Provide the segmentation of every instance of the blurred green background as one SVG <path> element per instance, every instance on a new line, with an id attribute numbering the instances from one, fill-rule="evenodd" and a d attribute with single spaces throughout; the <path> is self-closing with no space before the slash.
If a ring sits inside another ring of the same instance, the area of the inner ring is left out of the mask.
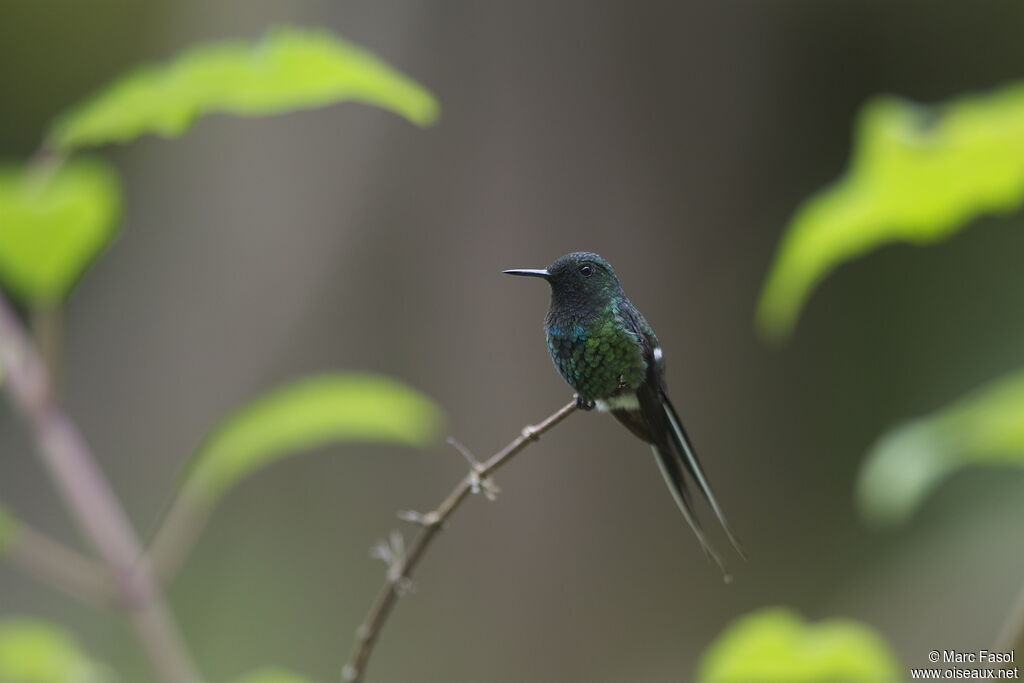
<path id="1" fill-rule="evenodd" d="M 545 289 L 499 275 L 507 267 L 541 267 L 568 250 L 591 249 L 607 257 L 665 345 L 673 396 L 750 559 L 725 586 L 680 519 L 645 448 L 606 416 L 575 415 L 498 475 L 499 501 L 471 500 L 438 540 L 382 638 L 370 681 L 689 681 L 698 655 L 733 617 L 764 605 L 789 604 L 813 619 L 841 614 L 873 624 L 909 666 L 923 666 L 929 649 L 991 647 L 1024 573 L 1016 519 L 1024 512 L 1020 476 L 979 469 L 952 478 L 902 529 L 872 531 L 853 508 L 857 468 L 877 435 L 897 422 L 932 411 L 1021 363 L 1024 234 L 1019 213 L 992 219 L 934 248 L 888 247 L 840 268 L 813 296 L 789 344 L 770 349 L 753 334 L 754 305 L 783 228 L 800 201 L 840 174 L 847 159 L 854 113 L 880 91 L 931 102 L 1017 80 L 1024 72 L 1021 3 L 747 2 L 637 3 L 613 2 L 139 2 L 98 0 L 89 4 L 0 2 L 0 158 L 27 158 L 56 114 L 138 62 L 162 60 L 199 40 L 256 36 L 275 23 L 322 26 L 368 48 L 433 91 L 444 106 L 439 124 L 424 131 L 389 113 L 352 103 L 261 120 L 211 116 L 177 142 L 149 138 L 109 154 L 122 173 L 126 198 L 121 237 L 87 274 L 68 302 L 65 399 L 141 531 L 152 529 L 187 458 L 220 417 L 254 394 L 298 375 L 329 369 L 371 370 L 400 378 L 435 398 L 448 413 L 448 430 L 482 457 L 570 397 L 545 353 L 540 324 L 548 300 Z M 380 446 L 335 446 L 259 473 L 228 494 L 169 596 L 189 643 L 210 680 L 226 680 L 264 664 L 283 665 L 322 681 L 334 680 L 384 572 L 367 550 L 395 526 L 396 509 L 432 507 L 465 471 L 457 453 L 440 445 L 426 453 Z M 0 562 L 0 615 L 27 614 L 65 623 L 130 682 L 152 680 L 123 621 L 80 606 Z M 78 537 L 36 459 L 22 422 L 0 409 L 0 499 L 37 526 L 74 545 Z"/>

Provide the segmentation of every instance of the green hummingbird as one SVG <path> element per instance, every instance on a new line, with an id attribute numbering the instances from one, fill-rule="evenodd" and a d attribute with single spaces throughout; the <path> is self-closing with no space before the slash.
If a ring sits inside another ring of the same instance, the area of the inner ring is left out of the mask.
<path id="1" fill-rule="evenodd" d="M 721 569 L 726 580 L 730 578 L 719 555 L 707 539 L 692 507 L 692 500 L 683 472 L 687 473 L 717 517 L 732 545 L 742 557 L 743 553 L 710 487 L 706 476 L 680 420 L 667 394 L 663 353 L 655 332 L 641 313 L 627 298 L 611 265 L 599 255 L 591 252 L 574 252 L 561 257 L 545 269 L 518 269 L 502 271 L 506 274 L 544 278 L 551 286 L 551 303 L 545 319 L 545 330 L 548 350 L 560 375 L 576 392 L 577 405 L 582 409 L 608 412 L 644 442 L 650 444 L 662 474 L 679 509 L 699 540 L 705 552 Z"/>

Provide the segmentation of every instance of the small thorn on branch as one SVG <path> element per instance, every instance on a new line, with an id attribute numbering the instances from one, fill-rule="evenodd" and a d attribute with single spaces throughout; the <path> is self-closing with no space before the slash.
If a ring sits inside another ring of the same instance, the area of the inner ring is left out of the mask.
<path id="1" fill-rule="evenodd" d="M 495 483 L 492 477 L 481 477 L 477 470 L 472 470 L 469 476 L 470 490 L 472 494 L 477 494 L 482 492 L 487 500 L 492 502 L 496 500 L 498 495 L 501 491 L 500 487 Z"/>
<path id="2" fill-rule="evenodd" d="M 472 452 L 454 437 L 449 436 L 446 441 L 457 450 L 467 461 L 474 470 L 479 470 L 482 466 L 480 462 L 475 457 Z"/>
<path id="3" fill-rule="evenodd" d="M 471 494 L 483 493 L 487 500 L 494 501 L 501 490 L 492 477 L 486 476 L 486 468 L 466 447 L 453 437 L 449 436 L 447 440 L 457 451 L 461 453 L 468 462 L 471 470 L 468 478 Z"/>
<path id="4" fill-rule="evenodd" d="M 389 572 L 389 579 L 393 580 L 398 577 L 392 577 L 391 574 L 396 571 L 400 573 L 405 557 L 404 539 L 400 532 L 396 531 L 392 531 L 389 535 L 388 539 L 378 541 L 372 548 L 370 553 L 372 558 L 381 560 L 387 564 Z"/>
<path id="5" fill-rule="evenodd" d="M 371 550 L 371 557 L 381 560 L 387 565 L 387 580 L 395 586 L 396 592 L 403 595 L 411 589 L 413 583 L 404 575 L 406 564 L 406 554 L 404 538 L 401 533 L 396 530 L 391 532 L 388 539 L 379 541 Z"/>
<path id="6" fill-rule="evenodd" d="M 438 514 L 435 510 L 428 513 L 423 513 L 413 510 L 403 510 L 396 513 L 400 520 L 426 527 L 434 526 L 439 523 L 440 519 Z"/>

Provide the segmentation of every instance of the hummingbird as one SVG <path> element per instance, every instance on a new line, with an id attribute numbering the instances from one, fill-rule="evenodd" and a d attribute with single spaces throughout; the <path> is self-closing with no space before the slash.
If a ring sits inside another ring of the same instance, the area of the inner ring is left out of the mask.
<path id="1" fill-rule="evenodd" d="M 627 298 L 611 265 L 597 253 L 575 252 L 559 258 L 546 268 L 504 270 L 505 274 L 543 278 L 551 286 L 551 301 L 544 325 L 548 350 L 558 372 L 576 393 L 577 406 L 581 409 L 608 412 L 637 437 L 649 444 L 676 504 L 709 558 L 718 565 L 727 582 L 731 579 L 720 557 L 708 540 L 695 513 L 684 472 L 688 475 L 716 516 L 731 544 L 742 558 L 743 553 L 713 493 L 690 440 L 667 393 L 663 352 L 655 332 L 640 311 Z"/>

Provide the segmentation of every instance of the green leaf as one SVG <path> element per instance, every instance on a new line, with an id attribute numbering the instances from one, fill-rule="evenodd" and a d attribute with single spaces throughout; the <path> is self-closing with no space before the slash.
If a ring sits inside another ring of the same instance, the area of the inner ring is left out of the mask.
<path id="1" fill-rule="evenodd" d="M 975 463 L 1024 465 L 1024 371 L 1020 371 L 987 385 L 931 415 L 894 429 L 881 437 L 869 454 L 861 470 L 858 485 L 858 500 L 865 515 L 876 522 L 895 523 L 905 521 L 933 488 L 946 477 L 960 468 Z"/>
<path id="2" fill-rule="evenodd" d="M 49 134 L 48 141 L 54 147 L 62 150 L 131 140 L 149 132 L 174 138 L 187 130 L 199 116 L 214 113 L 259 116 L 317 107 L 345 100 L 359 101 L 388 109 L 419 125 L 428 125 L 438 117 L 439 105 L 429 92 L 367 52 L 324 31 L 282 27 L 270 31 L 258 42 L 229 41 L 195 46 L 165 65 L 145 67 L 122 77 L 58 119 Z"/>
<path id="3" fill-rule="evenodd" d="M 71 160 L 57 168 L 0 165 L 0 281 L 6 289 L 26 303 L 45 305 L 57 303 L 63 299 L 86 268 L 114 236 L 120 208 L 120 194 L 117 176 L 109 165 L 94 159 Z"/>
<path id="4" fill-rule="evenodd" d="M 732 623 L 704 653 L 699 663 L 697 680 L 704 683 L 890 683 L 901 679 L 900 666 L 885 642 L 871 628 L 852 620 L 835 618 L 810 624 L 786 608 L 765 608 L 742 617 Z"/>
<path id="5" fill-rule="evenodd" d="M 855 134 L 855 147 L 849 169 L 837 183 L 811 197 L 798 210 L 788 226 L 762 292 L 757 313 L 758 329 L 770 339 L 787 337 L 812 289 L 836 266 L 889 242 L 930 243 L 947 238 L 980 213 L 1009 211 L 1019 206 L 1024 198 L 1024 84 L 1015 84 L 986 95 L 965 96 L 931 108 L 893 97 L 880 97 L 868 102 L 860 114 Z"/>
<path id="6" fill-rule="evenodd" d="M 266 668 L 249 674 L 237 680 L 236 683 L 310 683 L 309 679 L 282 669 L 272 668 Z"/>
<path id="7" fill-rule="evenodd" d="M 0 620 L 0 683 L 111 683 L 114 679 L 110 671 L 90 660 L 84 653 L 73 636 L 60 627 L 41 620 L 26 618 L 9 618 Z"/>
<path id="8" fill-rule="evenodd" d="M 212 500 L 249 472 L 293 453 L 333 441 L 388 442 L 422 447 L 436 438 L 442 420 L 440 411 L 430 399 L 399 382 L 380 376 L 365 374 L 333 374 L 317 376 L 288 385 L 252 401 L 222 423 L 207 440 L 196 456 L 187 486 L 191 491 Z"/>

